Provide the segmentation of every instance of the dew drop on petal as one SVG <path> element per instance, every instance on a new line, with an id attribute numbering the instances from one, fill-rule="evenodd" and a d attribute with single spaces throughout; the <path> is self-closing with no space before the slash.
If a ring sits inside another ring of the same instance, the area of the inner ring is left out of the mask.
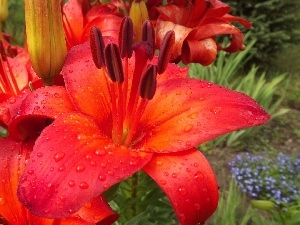
<path id="1" fill-rule="evenodd" d="M 86 189 L 90 186 L 85 182 L 81 182 L 79 185 L 80 188 L 82 189 Z"/>
<path id="2" fill-rule="evenodd" d="M 29 170 L 26 172 L 30 175 L 33 175 L 34 174 L 34 170 Z"/>
<path id="3" fill-rule="evenodd" d="M 178 190 L 181 195 L 185 195 L 187 192 L 186 188 L 184 187 L 179 187 Z"/>
<path id="4" fill-rule="evenodd" d="M 106 178 L 106 176 L 104 175 L 99 175 L 98 179 L 101 181 L 104 181 Z"/>
<path id="5" fill-rule="evenodd" d="M 162 166 L 163 164 L 163 162 L 161 161 L 157 161 L 156 164 L 158 166 Z"/>
<path id="6" fill-rule="evenodd" d="M 0 198 L 0 205 L 2 205 L 2 207 L 5 203 L 4 199 L 1 197 Z"/>
<path id="7" fill-rule="evenodd" d="M 80 164 L 80 165 L 77 166 L 76 169 L 77 172 L 81 172 L 85 170 L 85 166 Z"/>
<path id="8" fill-rule="evenodd" d="M 201 207 L 199 203 L 195 203 L 195 208 L 197 211 L 201 209 Z"/>
<path id="9" fill-rule="evenodd" d="M 192 130 L 193 126 L 193 124 L 187 124 L 184 128 L 184 132 L 190 132 Z"/>
<path id="10" fill-rule="evenodd" d="M 173 178 L 177 178 L 178 174 L 177 173 L 173 173 L 172 176 Z"/>
<path id="11" fill-rule="evenodd" d="M 42 157 L 43 155 L 43 153 L 39 152 L 37 154 L 38 157 Z"/>
<path id="12" fill-rule="evenodd" d="M 181 212 L 178 216 L 180 220 L 181 221 L 185 221 L 185 219 L 186 219 L 184 214 L 182 213 Z"/>
<path id="13" fill-rule="evenodd" d="M 167 183 L 167 181 L 165 180 L 160 180 L 160 182 L 162 185 L 166 185 Z"/>
<path id="14" fill-rule="evenodd" d="M 70 187 L 74 187 L 75 185 L 75 181 L 71 180 L 68 182 L 68 184 Z"/>
<path id="15" fill-rule="evenodd" d="M 110 170 L 108 170 L 107 173 L 108 175 L 113 176 L 114 174 L 114 172 Z"/>
<path id="16" fill-rule="evenodd" d="M 54 155 L 54 160 L 57 162 L 63 159 L 65 155 L 65 153 L 61 152 L 59 152 Z"/>
<path id="17" fill-rule="evenodd" d="M 204 177 L 204 176 L 202 172 L 198 171 L 194 176 L 195 180 L 199 181 L 203 181 Z"/>
<path id="18" fill-rule="evenodd" d="M 94 154 L 95 152 L 95 155 L 100 156 L 104 156 L 106 153 L 106 151 L 102 149 L 97 149 L 99 150 L 95 150 Z"/>
<path id="19" fill-rule="evenodd" d="M 188 117 L 192 119 L 194 119 L 198 117 L 198 112 L 195 112 L 188 115 Z"/>

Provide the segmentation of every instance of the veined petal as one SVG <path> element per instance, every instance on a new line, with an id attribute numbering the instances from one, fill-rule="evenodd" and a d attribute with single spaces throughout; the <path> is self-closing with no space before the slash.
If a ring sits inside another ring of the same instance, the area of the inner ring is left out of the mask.
<path id="1" fill-rule="evenodd" d="M 140 126 L 136 129 L 140 131 L 137 135 L 144 133 L 149 134 L 143 138 L 142 148 L 144 151 L 167 152 L 174 152 L 188 149 L 210 140 L 218 136 L 238 129 L 259 125 L 266 122 L 270 117 L 254 100 L 244 94 L 234 91 L 225 88 L 208 82 L 195 79 L 173 79 L 164 82 L 158 86 L 154 98 L 150 101 L 142 118 Z"/>
<path id="2" fill-rule="evenodd" d="M 14 137 L 19 140 L 25 140 L 29 136 L 34 136 L 42 130 L 47 124 L 46 118 L 54 119 L 60 115 L 69 112 L 74 111 L 74 107 L 64 87 L 56 86 L 51 86 L 49 87 L 43 87 L 36 90 L 28 95 L 21 105 L 17 116 L 10 125 L 9 129 Z"/>
<path id="3" fill-rule="evenodd" d="M 7 138 L 0 138 L 0 155 L 2 160 L 0 168 L 1 183 L 0 188 L 0 215 L 4 217 L 8 221 L 12 224 L 21 225 L 27 218 L 27 214 L 26 210 L 18 200 L 16 193 L 17 188 L 20 174 L 23 172 L 25 165 L 25 160 L 29 158 L 30 151 L 31 151 L 34 143 L 32 142 L 28 144 L 20 142 L 17 142 L 11 139 Z"/>
<path id="4" fill-rule="evenodd" d="M 80 43 L 83 26 L 84 20 L 84 18 L 82 10 L 82 4 L 80 1 L 76 0 L 69 0 L 63 7 L 63 18 L 65 34 L 66 36 L 68 49 L 75 45 Z"/>
<path id="5" fill-rule="evenodd" d="M 108 82 L 109 82 L 103 69 L 97 69 L 93 61 L 89 43 L 86 43 L 73 47 L 67 55 L 62 72 L 65 82 L 66 89 L 76 109 L 80 112 L 82 112 L 91 116 L 95 119 L 102 131 L 109 135 L 112 129 L 111 108 L 111 100 Z"/>
<path id="6" fill-rule="evenodd" d="M 167 31 L 173 30 L 175 33 L 175 43 L 173 49 L 172 55 L 171 56 L 171 60 L 174 60 L 181 55 L 181 51 L 183 42 L 185 39 L 193 29 L 168 21 L 166 21 L 158 20 L 156 26 L 157 31 L 158 31 L 156 35 L 156 45 L 159 46 L 160 46 L 165 35 Z"/>
<path id="7" fill-rule="evenodd" d="M 170 200 L 173 207 L 177 215 L 181 225 L 194 225 L 203 224 L 210 217 L 217 207 L 218 199 L 218 188 L 215 176 L 208 162 L 202 154 L 196 149 L 194 148 L 187 151 L 174 154 L 155 154 L 152 159 L 143 169 L 147 174 L 151 176 L 164 191 Z"/>
<path id="8" fill-rule="evenodd" d="M 30 158 L 30 160 L 20 181 L 18 192 L 19 200 L 33 213 L 39 216 L 53 218 L 58 218 L 67 216 L 73 213 L 114 184 L 129 177 L 143 167 L 151 158 L 153 154 L 138 152 L 133 149 L 128 149 L 122 146 L 117 146 L 101 132 L 95 123 L 90 117 L 77 113 L 72 113 L 58 117 L 49 127 L 45 128 L 37 140 Z"/>
<path id="9" fill-rule="evenodd" d="M 9 98 L 4 102 L 0 103 L 0 125 L 2 124 L 9 125 L 12 121 L 12 120 L 17 114 L 22 103 L 22 102 L 27 96 L 30 92 L 30 90 L 29 89 L 25 89 L 25 90 L 18 95 L 19 96 Z"/>
<path id="10" fill-rule="evenodd" d="M 111 14 L 105 14 L 101 15 L 101 14 L 86 24 L 82 32 L 81 43 L 82 43 L 89 40 L 90 30 L 93 26 L 98 26 L 101 31 L 103 36 L 107 36 L 112 37 L 116 39 L 118 38 L 119 32 L 120 27 L 122 18 L 118 16 Z"/>
<path id="11" fill-rule="evenodd" d="M 209 38 L 198 41 L 199 40 L 185 40 L 182 49 L 182 61 L 184 64 L 188 64 L 192 62 L 197 63 L 199 63 L 205 66 L 209 65 L 210 64 L 215 60 L 217 53 L 217 46 L 214 40 L 210 38 Z"/>

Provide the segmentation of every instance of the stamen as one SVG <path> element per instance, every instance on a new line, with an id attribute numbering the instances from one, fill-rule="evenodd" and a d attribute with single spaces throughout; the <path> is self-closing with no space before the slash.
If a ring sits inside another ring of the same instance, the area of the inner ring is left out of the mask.
<path id="1" fill-rule="evenodd" d="M 151 22 L 148 20 L 149 21 L 145 21 L 144 25 L 143 23 L 142 32 L 142 41 L 145 41 L 149 43 L 152 48 L 153 52 L 152 50 L 152 56 L 149 58 L 151 59 L 153 58 L 155 49 L 155 37 L 154 28 Z"/>
<path id="2" fill-rule="evenodd" d="M 175 41 L 175 35 L 174 31 L 170 30 L 165 35 L 161 45 L 159 54 L 158 59 L 158 74 L 162 74 L 165 70 L 166 69 L 171 57 L 172 52 Z"/>
<path id="3" fill-rule="evenodd" d="M 132 46 L 133 42 L 133 23 L 130 17 L 124 17 L 122 21 L 120 30 L 119 35 L 119 41 L 120 53 L 122 58 L 126 57 L 129 58 L 132 56 L 133 50 Z"/>
<path id="4" fill-rule="evenodd" d="M 147 69 L 145 71 L 141 80 L 140 87 L 140 96 L 149 100 L 151 100 L 154 96 L 156 89 L 157 83 L 156 79 L 157 73 L 157 66 L 155 65 L 148 65 Z"/>
<path id="5" fill-rule="evenodd" d="M 93 60 L 97 68 L 100 69 L 104 64 L 105 66 L 104 54 L 104 50 L 105 46 L 102 34 L 99 28 L 95 26 L 93 26 L 90 31 L 90 43 Z"/>
<path id="6" fill-rule="evenodd" d="M 106 65 L 108 73 L 108 75 L 113 82 L 123 83 L 124 81 L 124 76 L 122 63 L 119 49 L 117 45 L 113 43 L 109 43 L 105 48 L 105 53 L 104 53 Z"/>

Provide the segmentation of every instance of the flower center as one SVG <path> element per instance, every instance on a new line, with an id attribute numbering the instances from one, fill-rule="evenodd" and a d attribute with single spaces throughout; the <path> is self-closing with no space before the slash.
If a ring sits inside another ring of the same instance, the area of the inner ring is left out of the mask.
<path id="1" fill-rule="evenodd" d="M 145 22 L 142 29 L 142 41 L 133 44 L 133 27 L 132 20 L 128 17 L 124 17 L 121 25 L 118 44 L 112 43 L 105 44 L 100 30 L 96 27 L 91 28 L 90 36 L 90 43 L 93 59 L 95 64 L 98 69 L 103 69 L 106 73 L 110 92 L 113 124 L 112 129 L 112 140 L 117 144 L 129 147 L 134 145 L 133 138 L 137 130 L 138 125 L 146 108 L 148 103 L 155 95 L 157 83 L 156 79 L 157 75 L 164 72 L 168 64 L 175 38 L 173 30 L 167 33 L 161 46 L 157 66 L 150 62 L 154 55 L 154 29 L 150 21 Z M 129 60 L 132 56 L 135 52 L 133 75 L 129 77 Z"/>

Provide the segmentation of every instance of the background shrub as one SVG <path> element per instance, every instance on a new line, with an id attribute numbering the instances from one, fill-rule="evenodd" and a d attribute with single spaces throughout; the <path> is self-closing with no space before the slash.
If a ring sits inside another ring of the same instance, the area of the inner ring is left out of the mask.
<path id="1" fill-rule="evenodd" d="M 300 30 L 299 26 L 300 14 L 300 0 L 291 0 L 287 1 L 283 0 L 253 0 L 249 1 L 239 0 L 225 0 L 224 2 L 232 7 L 230 14 L 245 18 L 253 23 L 253 27 L 251 29 L 251 33 L 250 40 L 256 39 L 257 41 L 252 49 L 253 57 L 252 62 L 259 63 L 263 63 L 269 65 L 271 59 L 275 58 L 279 53 L 282 50 L 292 44 L 300 44 Z"/>

